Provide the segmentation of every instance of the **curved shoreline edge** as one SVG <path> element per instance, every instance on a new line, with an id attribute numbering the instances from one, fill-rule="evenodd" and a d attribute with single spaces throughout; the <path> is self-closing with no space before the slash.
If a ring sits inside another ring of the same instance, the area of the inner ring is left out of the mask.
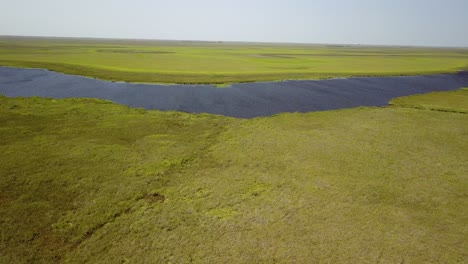
<path id="1" fill-rule="evenodd" d="M 330 110 L 366 106 L 386 106 L 392 98 L 438 91 L 445 91 L 454 90 L 468 86 L 468 74 L 446 74 L 415 76 L 391 77 L 365 77 L 343 78 L 320 80 L 297 80 L 277 82 L 236 83 L 227 88 L 220 89 L 210 85 L 176 85 L 142 84 L 106 81 L 84 77 L 64 74 L 42 69 L 30 69 L 6 67 L 0 67 L 0 93 L 9 97 L 26 97 L 35 96 L 57 98 L 95 98 L 107 100 L 132 107 L 170 111 L 176 111 L 194 113 L 205 113 L 244 118 L 251 118 L 263 116 L 269 116 L 285 112 L 306 112 Z"/>
<path id="2" fill-rule="evenodd" d="M 381 77 L 395 77 L 418 76 L 424 76 L 442 74 L 456 74 L 460 72 L 468 72 L 468 68 L 459 68 L 448 70 L 412 72 L 366 73 L 311 73 L 303 72 L 282 74 L 276 73 L 253 73 L 253 77 L 241 80 L 241 77 L 250 76 L 249 74 L 222 74 L 216 73 L 210 74 L 206 73 L 190 74 L 154 72 L 132 72 L 115 70 L 104 68 L 96 68 L 88 66 L 60 63 L 51 63 L 33 62 L 25 61 L 21 62 L 0 60 L 0 68 L 32 69 L 43 70 L 70 75 L 83 77 L 105 81 L 138 84 L 175 85 L 210 85 L 221 88 L 228 87 L 234 84 L 271 82 L 294 81 L 327 80 L 331 79 L 352 78 Z M 198 80 L 199 81 L 181 81 L 177 82 L 171 81 L 164 81 L 164 78 L 172 79 L 178 76 L 181 78 L 188 75 L 189 79 L 196 78 L 209 78 L 215 74 L 220 81 L 218 82 Z M 132 76 L 124 76 L 128 74 Z M 277 76 L 285 76 L 280 78 Z"/>

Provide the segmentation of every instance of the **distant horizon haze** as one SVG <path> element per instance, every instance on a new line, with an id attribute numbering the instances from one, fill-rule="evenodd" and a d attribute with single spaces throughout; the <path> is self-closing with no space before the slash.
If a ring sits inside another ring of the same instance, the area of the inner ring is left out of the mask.
<path id="1" fill-rule="evenodd" d="M 117 39 L 243 42 L 339 45 L 400 46 L 435 47 L 468 47 L 468 0 L 414 0 L 410 1 L 398 0 L 391 1 L 381 0 L 288 0 L 239 0 L 235 1 L 221 0 L 152 0 L 103 0 L 99 1 L 87 0 L 44 0 L 40 1 L 18 0 L 12 1 L 0 0 L 0 35 L 9 36 Z"/>
<path id="2" fill-rule="evenodd" d="M 401 45 L 379 44 L 355 43 L 323 43 L 301 42 L 257 41 L 249 41 L 227 40 L 211 40 L 189 39 L 166 39 L 144 38 L 130 38 L 108 37 L 97 37 L 75 36 L 56 36 L 34 35 L 0 35 L 0 38 L 33 38 L 56 39 L 73 39 L 96 40 L 106 40 L 129 41 L 150 41 L 173 42 L 188 42 L 223 43 L 238 43 L 265 44 L 282 45 L 280 44 L 289 45 L 302 45 L 333 46 L 356 46 L 379 47 L 400 47 L 419 48 L 417 47 L 426 48 L 455 48 L 468 49 L 468 45 L 466 46 L 441 46 L 419 45 Z"/>

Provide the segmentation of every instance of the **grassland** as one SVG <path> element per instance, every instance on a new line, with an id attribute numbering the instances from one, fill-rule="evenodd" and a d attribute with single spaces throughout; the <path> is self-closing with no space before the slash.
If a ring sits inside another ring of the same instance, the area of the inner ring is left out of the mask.
<path id="1" fill-rule="evenodd" d="M 201 115 L 133 109 L 104 101 L 89 99 L 0 98 L 0 263 L 11 263 L 311 263 L 466 263 L 467 249 L 468 141 L 468 89 L 454 92 L 435 93 L 397 99 L 387 108 L 360 108 L 302 114 L 283 114 L 271 117 L 245 120 L 212 115 Z"/>
<path id="2" fill-rule="evenodd" d="M 276 44 L 168 41 L 68 39 L 52 38 L 34 38 L 0 37 L 0 65 L 7 66 L 41 68 L 66 73 L 119 81 L 169 83 L 200 83 L 223 84 L 239 82 L 270 81 L 289 79 L 317 79 L 337 77 L 368 76 L 412 75 L 454 72 L 468 68 L 468 49 L 389 47 L 341 46 L 331 45 Z"/>

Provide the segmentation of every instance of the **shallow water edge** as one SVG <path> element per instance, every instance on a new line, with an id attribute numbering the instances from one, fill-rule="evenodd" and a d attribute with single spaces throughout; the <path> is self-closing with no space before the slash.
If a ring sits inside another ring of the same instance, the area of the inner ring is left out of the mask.
<path id="1" fill-rule="evenodd" d="M 285 112 L 304 112 L 319 111 L 366 106 L 385 106 L 393 98 L 436 91 L 444 91 L 455 90 L 468 85 L 468 77 L 467 73 L 417 76 L 340 78 L 323 80 L 294 80 L 277 82 L 239 83 L 224 88 L 220 88 L 210 85 L 183 85 L 145 84 L 107 81 L 74 75 L 69 75 L 41 69 L 28 69 L 22 68 L 0 67 L 0 94 L 10 97 L 29 97 L 33 96 L 57 98 L 94 98 L 105 99 L 132 107 L 139 107 L 147 109 L 170 110 L 194 113 L 206 113 L 245 118 L 249 118 L 272 115 Z"/>

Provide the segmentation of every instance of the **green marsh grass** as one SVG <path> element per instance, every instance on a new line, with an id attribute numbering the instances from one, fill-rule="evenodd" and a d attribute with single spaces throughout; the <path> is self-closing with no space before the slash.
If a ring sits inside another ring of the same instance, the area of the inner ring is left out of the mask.
<path id="1" fill-rule="evenodd" d="M 168 41 L 108 40 L 44 38 L 26 38 L 0 37 L 0 65 L 17 67 L 44 68 L 55 71 L 117 81 L 196 84 L 226 84 L 239 82 L 274 81 L 289 79 L 320 79 L 338 77 L 365 76 L 388 76 L 451 73 L 468 68 L 468 49 L 349 46 L 342 46 L 294 44 L 242 43 L 229 42 L 223 43 Z"/>
<path id="2" fill-rule="evenodd" d="M 459 90 L 394 99 L 391 106 L 308 113 L 287 113 L 269 117 L 245 120 L 218 116 L 133 109 L 102 100 L 80 99 L 0 98 L 0 253 L 0 263 L 308 263 L 312 262 L 350 263 L 466 263 L 466 230 L 468 141 L 467 90 Z"/>

